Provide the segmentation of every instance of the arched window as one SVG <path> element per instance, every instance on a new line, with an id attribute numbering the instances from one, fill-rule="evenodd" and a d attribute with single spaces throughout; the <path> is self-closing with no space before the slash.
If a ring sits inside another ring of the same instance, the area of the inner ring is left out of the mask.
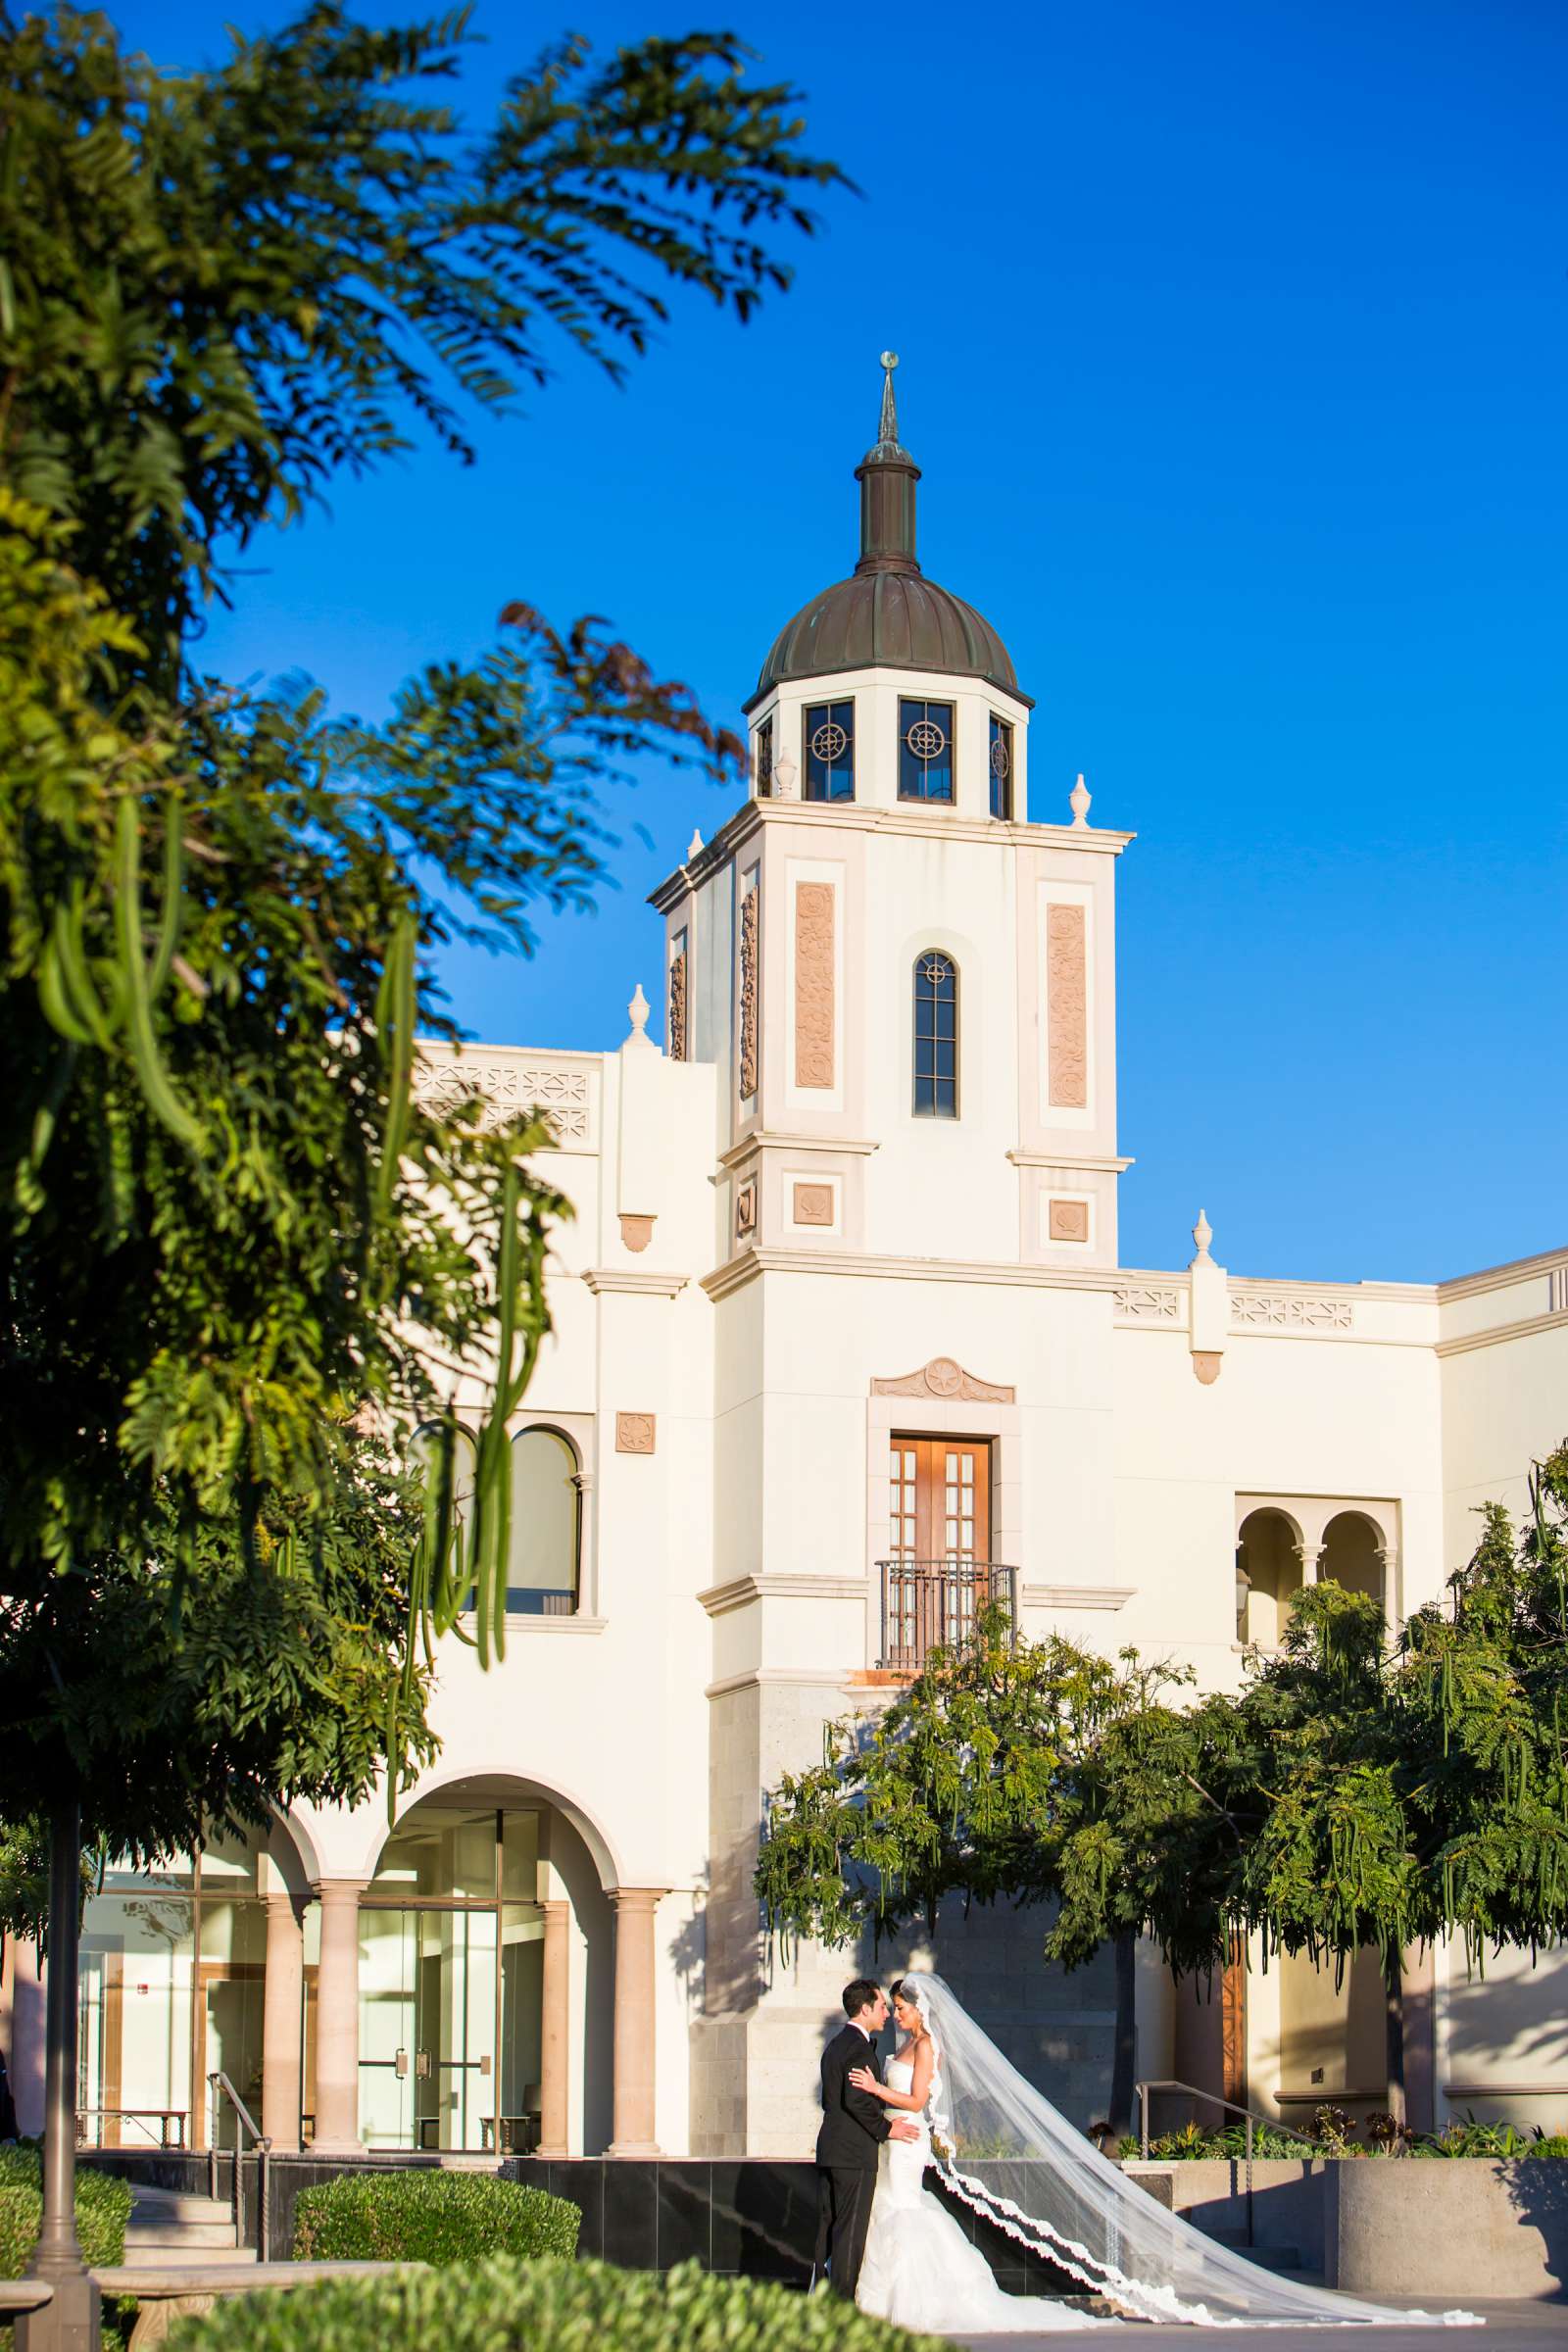
<path id="1" fill-rule="evenodd" d="M 472 1497 L 477 1468 L 477 1443 L 469 1430 L 459 1423 L 454 1430 L 453 1460 L 453 1508 L 456 1521 L 462 1526 Z M 410 1448 L 414 1464 L 423 1478 L 429 1479 L 433 1473 L 442 1424 L 432 1422 L 421 1425 L 414 1434 Z"/>
<path id="2" fill-rule="evenodd" d="M 570 1615 L 577 1608 L 580 1522 L 577 1458 L 570 1446 L 554 1430 L 536 1426 L 521 1432 L 512 1443 L 512 1490 L 507 1602 L 508 1615 Z"/>
<path id="3" fill-rule="evenodd" d="M 913 976 L 913 1110 L 916 1115 L 949 1118 L 957 1117 L 957 968 L 952 958 L 939 951 L 925 951 L 915 960 Z"/>

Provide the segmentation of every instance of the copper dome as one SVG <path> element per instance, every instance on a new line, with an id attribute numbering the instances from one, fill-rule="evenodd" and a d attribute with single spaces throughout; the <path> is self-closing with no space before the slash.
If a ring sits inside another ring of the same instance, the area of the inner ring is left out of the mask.
<path id="1" fill-rule="evenodd" d="M 779 633 L 762 665 L 756 696 L 783 681 L 876 665 L 979 677 L 1021 699 L 1013 665 L 1004 646 L 989 622 L 968 604 L 917 571 L 889 568 L 858 572 L 814 596 Z"/>
<path id="2" fill-rule="evenodd" d="M 899 440 L 892 380 L 897 355 L 883 353 L 884 384 L 879 438 L 855 471 L 860 486 L 860 556 L 854 574 L 817 594 L 794 616 L 773 642 L 748 709 L 779 682 L 876 666 L 981 678 L 1025 704 L 1009 655 L 994 629 L 971 606 L 922 575 L 915 554 L 915 486 L 920 470 Z"/>

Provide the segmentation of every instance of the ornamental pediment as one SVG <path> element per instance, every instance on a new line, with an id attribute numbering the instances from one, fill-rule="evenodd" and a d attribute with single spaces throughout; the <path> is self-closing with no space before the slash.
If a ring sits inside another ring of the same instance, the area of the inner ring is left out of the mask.
<path id="1" fill-rule="evenodd" d="M 938 1355 L 918 1370 L 898 1378 L 874 1378 L 870 1385 L 873 1396 L 928 1397 L 946 1401 L 969 1401 L 1012 1404 L 1016 1399 L 1015 1388 L 983 1382 L 952 1358 Z"/>

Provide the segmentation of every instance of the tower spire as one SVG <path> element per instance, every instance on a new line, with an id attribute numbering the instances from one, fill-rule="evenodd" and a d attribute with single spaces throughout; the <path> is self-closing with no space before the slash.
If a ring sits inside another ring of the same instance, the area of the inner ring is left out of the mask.
<path id="1" fill-rule="evenodd" d="M 920 471 L 900 441 L 893 376 L 900 362 L 897 353 L 886 349 L 880 356 L 883 379 L 878 440 L 856 470 L 860 487 L 860 556 L 856 567 L 858 573 L 885 571 L 919 573 L 915 552 L 915 487 Z"/>
<path id="2" fill-rule="evenodd" d="M 897 447 L 898 443 L 898 427 L 893 374 L 899 364 L 899 354 L 886 349 L 879 357 L 884 373 L 878 445 Z"/>

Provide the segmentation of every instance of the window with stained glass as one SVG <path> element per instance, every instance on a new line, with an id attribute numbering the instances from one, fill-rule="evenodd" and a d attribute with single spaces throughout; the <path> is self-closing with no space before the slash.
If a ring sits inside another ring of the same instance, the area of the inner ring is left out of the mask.
<path id="1" fill-rule="evenodd" d="M 806 786 L 804 796 L 808 801 L 832 802 L 855 799 L 855 706 L 853 700 L 807 708 L 804 718 Z"/>
<path id="2" fill-rule="evenodd" d="M 952 803 L 954 796 L 953 741 L 954 717 L 952 706 L 934 702 L 900 700 L 899 798 L 906 800 Z"/>
<path id="3" fill-rule="evenodd" d="M 913 1108 L 916 1115 L 952 1118 L 957 1117 L 957 1043 L 956 1010 L 957 970 L 951 956 L 931 950 L 917 956 L 914 967 L 913 1070 Z"/>
<path id="4" fill-rule="evenodd" d="M 769 715 L 760 721 L 755 732 L 755 777 L 757 798 L 771 798 L 773 771 L 773 715 Z"/>
<path id="5" fill-rule="evenodd" d="M 990 718 L 989 757 L 990 813 L 996 818 L 1010 820 L 1013 813 L 1013 729 L 1011 724 L 993 713 Z"/>

